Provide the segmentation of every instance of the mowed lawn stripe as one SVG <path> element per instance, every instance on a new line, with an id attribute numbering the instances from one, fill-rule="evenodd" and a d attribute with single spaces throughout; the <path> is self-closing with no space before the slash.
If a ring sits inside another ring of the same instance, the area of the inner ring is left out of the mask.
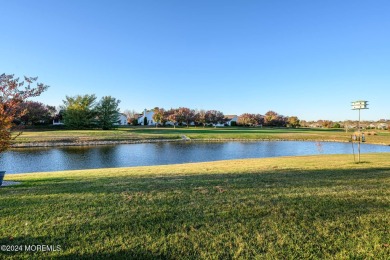
<path id="1" fill-rule="evenodd" d="M 35 257 L 84 258 L 178 258 L 182 259 L 205 258 L 210 259 L 233 258 L 363 258 L 385 259 L 389 256 L 390 190 L 390 155 L 386 153 L 362 155 L 363 163 L 355 164 L 351 155 L 329 155 L 238 160 L 146 167 L 120 168 L 30 174 L 6 175 L 6 180 L 22 181 L 22 185 L 0 188 L 0 244 L 9 245 L 41 244 L 50 245 L 60 245 L 62 250 L 55 252 L 39 252 L 1 253 L 12 259 Z"/>

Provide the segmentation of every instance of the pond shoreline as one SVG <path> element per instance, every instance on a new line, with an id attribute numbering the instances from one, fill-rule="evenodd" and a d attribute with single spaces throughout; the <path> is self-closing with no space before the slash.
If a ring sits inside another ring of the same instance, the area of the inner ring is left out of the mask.
<path id="1" fill-rule="evenodd" d="M 48 147 L 54 147 L 77 146 L 93 146 L 110 145 L 131 144 L 154 143 L 177 142 L 263 142 L 280 141 L 315 142 L 331 142 L 346 143 L 350 143 L 350 141 L 330 140 L 321 140 L 299 139 L 270 139 L 266 138 L 258 139 L 212 139 L 214 138 L 206 139 L 190 139 L 186 137 L 181 139 L 156 139 L 134 140 L 106 141 L 93 141 L 71 142 L 34 142 L 13 144 L 10 148 L 25 148 Z M 368 144 L 379 145 L 390 146 L 389 144 L 381 143 L 366 143 Z"/>

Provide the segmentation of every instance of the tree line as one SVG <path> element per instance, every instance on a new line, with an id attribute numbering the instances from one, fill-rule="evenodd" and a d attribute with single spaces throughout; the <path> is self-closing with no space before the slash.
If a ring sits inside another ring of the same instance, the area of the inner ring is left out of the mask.
<path id="1" fill-rule="evenodd" d="M 318 128 L 356 128 L 358 124 L 358 120 L 350 120 L 338 121 L 324 120 L 320 119 L 320 120 L 309 121 L 301 120 L 299 124 L 303 127 Z M 388 129 L 388 125 L 390 125 L 390 120 L 382 119 L 376 121 L 368 120 L 370 121 L 364 120 L 360 121 L 360 126 L 366 129 L 377 129 L 375 128 L 384 129 Z"/>
<path id="2" fill-rule="evenodd" d="M 232 119 L 226 117 L 221 111 L 215 110 L 197 110 L 184 107 L 174 108 L 167 110 L 163 108 L 155 107 L 152 111 L 154 112 L 152 118 L 156 125 L 164 125 L 168 122 L 170 122 L 174 125 L 188 125 L 193 124 L 199 126 L 225 124 Z M 290 127 L 296 127 L 300 126 L 300 120 L 295 116 L 286 117 L 273 111 L 269 111 L 263 115 L 259 114 L 255 114 L 245 113 L 239 116 L 238 117 L 237 121 L 230 122 L 232 126 L 238 125 L 239 126 L 253 126 Z M 124 112 L 127 117 L 129 124 L 136 125 L 138 124 L 138 120 L 139 114 L 134 111 L 127 110 Z M 142 124 L 147 125 L 147 119 L 144 118 L 145 122 Z"/>
<path id="3" fill-rule="evenodd" d="M 187 127 L 192 124 L 197 125 L 201 125 L 205 126 L 211 124 L 215 125 L 220 124 L 224 124 L 227 120 L 224 115 L 221 111 L 213 110 L 197 110 L 184 107 L 174 108 L 167 110 L 157 107 L 153 109 L 154 113 L 152 119 L 156 122 L 156 126 L 160 125 L 164 125 L 169 121 L 174 127 L 177 125 L 186 125 Z"/>
<path id="4" fill-rule="evenodd" d="M 291 127 L 295 128 L 300 126 L 300 120 L 295 116 L 289 116 L 291 117 L 281 115 L 276 112 L 272 111 L 268 111 L 263 115 L 259 114 L 255 114 L 245 113 L 239 116 L 238 119 L 238 125 L 247 126 L 257 126 L 282 127 Z"/>
<path id="5" fill-rule="evenodd" d="M 109 96 L 103 97 L 98 103 L 95 95 L 78 95 L 73 97 L 66 96 L 63 104 L 58 108 L 44 104 L 40 102 L 24 100 L 23 102 L 17 102 L 13 106 L 15 116 L 12 122 L 16 125 L 30 126 L 45 125 L 51 124 L 53 120 L 61 121 L 65 123 L 68 127 L 77 129 L 88 128 L 94 128 L 111 129 L 118 122 L 120 100 L 114 98 Z M 284 116 L 272 111 L 268 111 L 264 115 L 247 113 L 241 114 L 236 122 L 231 123 L 232 126 L 245 126 L 249 127 L 256 126 L 283 127 L 310 127 L 333 128 L 344 128 L 345 126 L 356 125 L 357 121 L 350 120 L 339 122 L 328 120 L 307 121 L 298 119 L 296 116 Z M 198 126 L 203 126 L 221 124 L 225 124 L 229 119 L 224 116 L 223 112 L 215 110 L 197 110 L 184 107 L 167 109 L 157 107 L 151 110 L 155 113 L 152 118 L 158 127 L 170 122 L 174 125 L 190 125 L 191 123 Z M 133 110 L 124 110 L 129 125 L 139 125 L 138 118 L 141 115 Z M 361 124 L 368 128 L 371 123 L 390 123 L 384 119 L 377 121 L 362 121 Z"/>
<path id="6" fill-rule="evenodd" d="M 118 122 L 120 100 L 110 96 L 104 96 L 98 102 L 96 95 L 86 95 L 66 96 L 58 110 L 52 106 L 45 105 L 39 102 L 29 101 L 25 101 L 18 104 L 19 116 L 14 118 L 15 125 L 45 125 L 49 124 L 54 120 L 62 121 L 67 127 L 75 129 L 100 128 L 105 130 L 110 129 Z M 165 126 L 168 122 L 175 127 L 178 125 L 194 126 L 222 125 L 226 124 L 232 118 L 227 118 L 222 111 L 214 110 L 199 110 L 183 107 L 167 109 L 156 107 L 152 111 L 154 112 L 152 118 L 156 127 L 161 126 Z M 231 126 L 244 126 L 249 127 L 258 126 L 281 127 L 296 127 L 300 126 L 300 120 L 295 116 L 286 117 L 273 111 L 269 111 L 263 115 L 257 114 L 245 113 L 239 116 L 237 120 L 230 123 Z M 142 115 L 134 111 L 126 110 L 124 113 L 127 118 L 128 124 L 133 125 L 143 124 L 148 126 L 148 119 L 144 117 L 144 122 L 138 122 L 138 118 Z"/>

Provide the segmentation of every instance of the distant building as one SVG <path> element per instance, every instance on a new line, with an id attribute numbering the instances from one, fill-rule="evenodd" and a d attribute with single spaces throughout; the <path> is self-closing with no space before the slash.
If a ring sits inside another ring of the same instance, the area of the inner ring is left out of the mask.
<path id="1" fill-rule="evenodd" d="M 59 119 L 54 119 L 53 121 L 53 125 L 64 125 L 64 123 Z"/>
<path id="2" fill-rule="evenodd" d="M 156 121 L 155 123 L 153 120 L 154 111 L 150 110 L 147 110 L 145 108 L 143 114 L 139 117 L 138 118 L 138 124 L 141 125 L 145 125 L 145 117 L 147 121 L 147 123 L 146 125 L 152 126 L 156 125 Z"/>
<path id="3" fill-rule="evenodd" d="M 386 123 L 380 123 L 377 125 L 377 129 L 384 130 L 388 129 L 388 124 Z"/>
<path id="4" fill-rule="evenodd" d="M 232 126 L 232 122 L 234 126 L 236 123 L 237 125 L 238 117 L 237 115 L 236 115 L 227 115 L 225 116 L 226 122 L 226 124 L 230 126 Z"/>
<path id="5" fill-rule="evenodd" d="M 125 114 L 121 113 L 119 115 L 118 123 L 113 124 L 116 125 L 126 125 L 128 124 L 127 117 Z"/>

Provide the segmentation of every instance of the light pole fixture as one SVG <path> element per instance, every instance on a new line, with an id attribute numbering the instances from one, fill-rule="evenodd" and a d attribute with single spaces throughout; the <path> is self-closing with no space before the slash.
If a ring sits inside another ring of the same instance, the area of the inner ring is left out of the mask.
<path id="1" fill-rule="evenodd" d="M 357 138 L 358 142 L 358 161 L 360 164 L 360 145 L 361 141 L 360 126 L 360 110 L 363 109 L 368 109 L 368 101 L 364 101 L 360 100 L 361 101 L 356 101 L 352 102 L 352 110 L 357 110 L 359 111 L 358 128 L 358 134 Z"/>

